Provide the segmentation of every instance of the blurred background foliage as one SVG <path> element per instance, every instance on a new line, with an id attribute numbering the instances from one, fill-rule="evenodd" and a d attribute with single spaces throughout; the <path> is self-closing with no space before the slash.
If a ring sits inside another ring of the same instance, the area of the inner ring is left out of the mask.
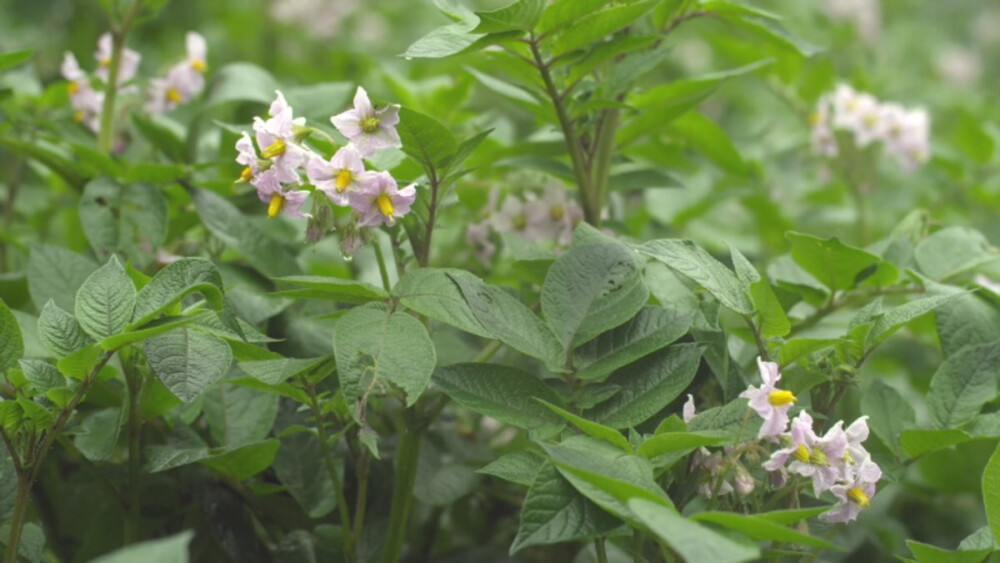
<path id="1" fill-rule="evenodd" d="M 1000 4 L 978 0 L 915 2 L 908 0 L 820 0 L 805 2 L 766 0 L 754 5 L 784 16 L 786 27 L 818 49 L 806 60 L 746 36 L 706 17 L 682 25 L 668 39 L 673 55 L 642 80 L 645 87 L 735 67 L 769 57 L 774 61 L 763 71 L 725 83 L 700 109 L 727 132 L 747 165 L 747 174 L 732 174 L 691 153 L 686 143 L 667 140 L 644 146 L 642 155 L 683 178 L 682 187 L 613 191 L 608 227 L 635 238 L 686 237 L 719 251 L 729 242 L 762 265 L 789 250 L 785 231 L 797 230 L 858 244 L 855 217 L 845 188 L 809 148 L 809 117 L 819 97 L 843 81 L 883 99 L 926 108 L 932 117 L 932 159 L 918 174 L 907 174 L 895 163 L 883 158 L 879 184 L 868 194 L 875 240 L 889 233 L 915 209 L 924 209 L 930 226 L 969 225 L 1000 242 L 1000 162 L 996 149 L 1000 119 L 997 86 L 1000 75 Z M 401 55 L 411 43 L 447 21 L 429 0 L 171 0 L 158 17 L 131 36 L 129 46 L 143 54 L 140 73 L 149 76 L 173 63 L 182 51 L 184 33 L 195 29 L 209 40 L 209 73 L 235 61 L 249 61 L 269 70 L 283 88 L 334 81 L 364 85 L 376 97 L 400 102 L 435 117 L 461 136 L 487 128 L 495 130 L 485 145 L 492 154 L 538 134 L 533 112 L 483 84 L 469 69 L 488 69 L 490 58 L 484 54 L 409 60 Z M 904 537 L 950 547 L 985 523 L 979 507 L 981 468 L 993 447 L 991 442 L 973 441 L 904 469 L 911 487 L 887 489 L 877 505 L 890 508 L 896 518 L 861 518 L 888 550 L 905 553 Z M 62 83 L 58 68 L 65 50 L 73 52 L 86 68 L 106 22 L 95 0 L 4 0 L 0 2 L 0 51 L 35 49 L 31 63 L 0 75 L 0 96 L 35 97 Z M 25 175 L 15 212 L 27 220 L 15 224 L 10 214 L 1 219 L 3 237 L 35 238 L 83 251 L 88 245 L 72 222 L 77 202 L 69 198 L 59 211 L 60 192 L 32 170 L 18 171 L 15 155 L 1 153 L 0 200 L 5 200 L 12 173 Z M 459 204 L 450 209 L 440 238 L 469 269 L 480 269 L 465 241 L 464 228 L 480 214 L 496 184 L 513 191 L 544 186 L 547 178 L 521 163 L 498 161 L 483 149 L 472 161 L 484 166 L 459 187 Z M 883 377 L 910 394 L 926 394 L 929 378 L 941 361 L 932 319 L 925 318 L 883 348 L 866 367 L 866 378 Z M 451 525 L 468 530 L 453 541 L 474 544 L 491 524 L 457 507 Z M 336 250 L 311 253 L 306 271 L 330 274 L 347 267 Z M 30 107 L 53 119 L 70 115 L 63 95 L 51 89 L 51 101 Z M 248 105 L 216 117 L 225 122 L 246 123 L 261 107 Z M 239 167 L 223 158 L 232 143 L 219 142 L 220 168 L 235 179 Z M 505 5 L 505 0 L 461 2 L 478 11 Z M 8 271 L 23 270 L 25 255 L 15 255 L 5 264 Z M 513 271 L 494 271 L 494 281 L 517 278 Z M 345 98 L 331 101 L 328 115 L 345 106 Z M 85 136 L 84 130 L 65 128 L 66 136 Z M 75 490 L 84 505 L 93 491 Z M 866 542 L 859 526 L 845 531 Z M 18 116 L 7 112 L 10 125 L 16 126 Z M 464 446 L 441 442 L 442 449 Z M 860 396 L 844 403 L 858 406 Z M 176 499 L 162 499 L 168 508 Z"/>

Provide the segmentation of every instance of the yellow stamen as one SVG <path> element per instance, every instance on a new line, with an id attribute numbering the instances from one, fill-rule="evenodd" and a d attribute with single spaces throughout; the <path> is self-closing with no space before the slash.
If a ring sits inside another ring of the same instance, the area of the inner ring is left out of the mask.
<path id="1" fill-rule="evenodd" d="M 167 89 L 166 94 L 167 99 L 175 103 L 180 104 L 182 100 L 180 92 L 176 89 L 171 87 Z"/>
<path id="2" fill-rule="evenodd" d="M 353 175 L 349 169 L 344 168 L 339 170 L 336 175 L 335 184 L 335 188 L 338 193 L 342 193 L 353 181 Z"/>
<path id="3" fill-rule="evenodd" d="M 561 220 L 565 214 L 565 208 L 561 205 L 554 205 L 550 210 L 550 215 L 553 221 L 557 221 Z"/>
<path id="4" fill-rule="evenodd" d="M 873 127 L 877 124 L 878 120 L 877 116 L 871 114 L 867 114 L 864 119 L 865 124 L 869 127 Z"/>
<path id="5" fill-rule="evenodd" d="M 262 151 L 262 156 L 267 159 L 270 159 L 284 154 L 286 147 L 286 143 L 282 139 L 278 138 L 270 145 Z"/>
<path id="6" fill-rule="evenodd" d="M 252 170 L 250 166 L 246 166 L 242 171 L 240 175 L 240 181 L 249 182 L 253 178 L 253 174 Z"/>
<path id="7" fill-rule="evenodd" d="M 394 209 L 391 200 L 388 195 L 382 193 L 374 200 L 379 210 L 385 217 L 392 218 L 394 214 Z"/>
<path id="8" fill-rule="evenodd" d="M 783 390 L 776 390 L 769 393 L 768 398 L 769 403 L 774 406 L 782 406 L 791 404 L 796 402 L 797 399 L 792 392 Z"/>
<path id="9" fill-rule="evenodd" d="M 810 458 L 810 453 L 804 444 L 800 443 L 797 448 L 793 454 L 795 458 L 799 461 L 803 463 L 808 463 Z"/>
<path id="10" fill-rule="evenodd" d="M 71 82 L 67 85 L 67 89 L 70 95 L 74 94 L 78 92 L 80 88 L 79 84 L 76 82 Z"/>
<path id="11" fill-rule="evenodd" d="M 823 466 L 829 466 L 828 458 L 822 450 L 816 447 L 812 452 L 810 458 L 810 463 L 814 465 Z"/>
<path id="12" fill-rule="evenodd" d="M 857 487 L 853 487 L 847 491 L 848 497 L 853 501 L 860 506 L 867 509 L 870 505 L 870 499 L 864 492 L 861 488 Z"/>
<path id="13" fill-rule="evenodd" d="M 274 218 L 280 213 L 284 206 L 285 200 L 280 193 L 275 193 L 272 197 L 269 205 L 267 213 L 269 218 Z"/>
<path id="14" fill-rule="evenodd" d="M 374 116 L 369 116 L 364 118 L 361 122 L 361 127 L 363 132 L 371 134 L 378 130 L 380 119 Z"/>
<path id="15" fill-rule="evenodd" d="M 207 69 L 207 64 L 202 60 L 198 59 L 194 59 L 190 62 L 193 69 L 199 72 L 205 72 Z"/>
<path id="16" fill-rule="evenodd" d="M 100 59 L 99 64 L 102 66 L 106 66 L 104 67 L 110 66 L 111 61 L 110 57 L 108 57 Z"/>
<path id="17" fill-rule="evenodd" d="M 820 114 L 817 112 L 815 112 L 811 114 L 809 118 L 811 125 L 815 126 L 816 125 L 820 124 L 822 120 Z"/>
<path id="18" fill-rule="evenodd" d="M 74 120 L 78 122 L 83 122 L 84 118 L 84 112 L 82 111 L 76 111 L 74 114 Z"/>

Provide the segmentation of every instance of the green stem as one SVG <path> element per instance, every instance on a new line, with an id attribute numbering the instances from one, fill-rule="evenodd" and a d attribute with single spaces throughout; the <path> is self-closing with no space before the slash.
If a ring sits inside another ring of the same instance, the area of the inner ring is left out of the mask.
<path id="1" fill-rule="evenodd" d="M 440 181 L 437 175 L 437 171 L 431 166 L 429 169 L 429 180 L 431 187 L 431 200 L 428 209 L 428 216 L 422 252 L 418 259 L 419 265 L 424 268 L 429 264 L 429 260 L 431 251 L 432 237 L 436 219 L 436 212 L 438 204 L 439 190 Z"/>
<path id="2" fill-rule="evenodd" d="M 391 507 L 389 528 L 382 560 L 387 563 L 399 562 L 406 536 L 408 519 L 412 507 L 413 491 L 416 475 L 421 444 L 425 425 L 404 414 L 404 419 L 399 430 L 399 442 L 397 448 L 395 474 L 393 485 L 393 498 Z"/>
<path id="3" fill-rule="evenodd" d="M 608 183 L 611 162 L 614 151 L 614 138 L 620 122 L 620 109 L 612 108 L 605 111 L 602 117 L 598 128 L 594 155 L 592 175 L 593 188 L 592 195 L 594 199 L 590 204 L 597 209 L 596 222 L 590 221 L 595 227 L 600 225 L 600 213 L 603 208 L 607 195 Z"/>
<path id="4" fill-rule="evenodd" d="M 368 480 L 371 456 L 367 449 L 362 449 L 360 453 L 356 469 L 358 484 L 358 488 L 355 503 L 355 510 L 353 534 L 353 542 L 356 547 L 360 545 L 366 512 Z"/>
<path id="5" fill-rule="evenodd" d="M 532 36 L 529 45 L 537 68 L 542 78 L 549 96 L 554 106 L 570 156 L 574 172 L 581 194 L 581 202 L 584 208 L 584 215 L 587 222 L 595 225 L 599 223 L 600 217 L 600 209 L 593 209 L 593 188 L 584 152 L 579 142 L 574 123 L 570 117 L 563 98 L 555 84 L 549 70 L 549 65 L 544 60 L 538 46 L 539 39 Z"/>
<path id="6" fill-rule="evenodd" d="M 128 435 L 129 439 L 128 476 L 129 486 L 128 515 L 125 525 L 125 545 L 130 544 L 138 538 L 138 534 L 135 528 L 139 523 L 140 511 L 140 454 L 142 419 L 140 415 L 140 398 L 143 387 L 142 375 L 135 370 L 135 367 L 130 358 L 122 362 L 128 394 L 129 403 L 128 408 Z"/>
<path id="7" fill-rule="evenodd" d="M 598 563 L 606 563 L 608 562 L 605 543 L 607 538 L 603 536 L 600 536 L 594 539 L 595 550 Z"/>
<path id="8" fill-rule="evenodd" d="M 24 519 L 28 505 L 30 501 L 31 483 L 31 476 L 27 475 L 19 475 L 18 478 L 14 508 L 10 523 L 11 529 L 6 551 L 5 558 L 5 563 L 17 563 L 20 538 L 24 523 Z"/>
<path id="9" fill-rule="evenodd" d="M 750 316 L 743 316 L 746 322 L 752 331 L 756 344 L 758 348 L 759 354 L 764 361 L 770 361 L 768 350 L 766 345 L 760 332 L 754 323 Z"/>
<path id="10" fill-rule="evenodd" d="M 633 561 L 635 563 L 641 563 L 644 561 L 643 552 L 643 535 L 641 531 L 634 528 L 632 541 Z"/>
<path id="11" fill-rule="evenodd" d="M 13 516 L 10 523 L 10 531 L 5 562 L 10 563 L 16 563 L 20 538 L 24 523 L 24 518 L 30 498 L 31 489 L 41 465 L 48 451 L 59 436 L 73 411 L 86 394 L 99 373 L 115 353 L 115 349 L 105 353 L 84 380 L 77 391 L 60 413 L 53 425 L 39 444 L 33 448 L 29 448 L 28 453 L 22 463 L 23 470 L 18 475 L 18 483 Z"/>
<path id="12" fill-rule="evenodd" d="M 869 219 L 863 191 L 861 185 L 857 182 L 849 180 L 848 183 L 851 189 L 859 231 L 860 242 L 860 246 L 866 246 L 870 240 L 870 232 Z"/>
<path id="13" fill-rule="evenodd" d="M 120 27 L 111 31 L 112 43 L 112 51 L 108 69 L 108 77 L 104 92 L 105 97 L 103 102 L 98 139 L 98 149 L 104 153 L 110 153 L 113 147 L 115 118 L 115 105 L 118 87 L 117 81 L 126 40 L 130 27 L 142 4 L 142 0 L 135 0 L 128 15 L 124 19 Z"/>
<path id="14" fill-rule="evenodd" d="M 374 250 L 377 262 L 382 283 L 385 290 L 387 292 L 391 291 L 391 286 L 385 260 L 379 241 L 376 236 L 372 242 L 372 246 Z"/>
<path id="15" fill-rule="evenodd" d="M 317 434 L 326 467 L 330 475 L 335 491 L 341 523 L 345 536 L 348 540 L 344 542 L 344 551 L 345 559 L 350 562 L 356 561 L 356 555 L 351 522 L 346 499 L 343 490 L 343 486 L 332 455 L 321 408 L 314 388 L 304 377 L 300 377 L 300 381 L 309 396 L 311 409 L 315 420 Z"/>

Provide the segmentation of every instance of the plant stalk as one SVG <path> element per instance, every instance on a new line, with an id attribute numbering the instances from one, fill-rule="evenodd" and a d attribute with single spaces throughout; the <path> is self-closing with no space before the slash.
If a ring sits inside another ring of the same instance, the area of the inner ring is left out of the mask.
<path id="1" fill-rule="evenodd" d="M 19 475 L 18 478 L 14 508 L 10 523 L 11 529 L 10 535 L 8 540 L 5 558 L 5 563 L 17 563 L 18 559 L 18 551 L 21 533 L 23 529 L 24 520 L 29 502 L 32 483 L 25 475 Z"/>
<path id="2" fill-rule="evenodd" d="M 413 491 L 418 464 L 420 449 L 425 426 L 409 416 L 404 415 L 400 430 L 400 436 L 397 448 L 395 474 L 393 485 L 393 494 L 388 535 L 382 560 L 386 563 L 394 563 L 399 562 L 406 536 L 408 519 L 412 507 Z"/>
<path id="3" fill-rule="evenodd" d="M 115 105 L 118 88 L 117 82 L 126 39 L 132 23 L 142 4 L 142 0 L 135 0 L 128 14 L 124 19 L 120 27 L 111 31 L 112 43 L 112 51 L 108 69 L 108 78 L 104 93 L 105 97 L 103 103 L 97 142 L 99 151 L 110 155 L 113 147 L 115 119 Z"/>

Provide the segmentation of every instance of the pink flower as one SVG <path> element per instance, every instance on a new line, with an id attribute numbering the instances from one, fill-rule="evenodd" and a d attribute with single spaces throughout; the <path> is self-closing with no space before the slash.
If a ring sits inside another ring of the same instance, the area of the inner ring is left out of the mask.
<path id="1" fill-rule="evenodd" d="M 354 144 L 363 157 L 368 157 L 378 150 L 388 148 L 397 148 L 403 146 L 395 127 L 399 122 L 399 105 L 391 104 L 379 110 L 374 108 L 365 90 L 359 86 L 353 100 L 354 108 L 332 117 L 331 121 L 338 130 Z"/>
<path id="2" fill-rule="evenodd" d="M 308 155 L 295 141 L 296 128 L 303 127 L 305 122 L 304 118 L 293 119 L 293 111 L 280 91 L 276 91 L 276 98 L 272 103 L 269 109 L 269 119 L 265 121 L 258 117 L 254 117 L 253 128 L 255 132 L 257 144 L 261 151 L 263 158 L 271 160 L 275 167 L 288 171 L 295 171 L 306 159 Z"/>
<path id="3" fill-rule="evenodd" d="M 483 266 L 487 267 L 491 264 L 490 260 L 495 252 L 495 246 L 489 239 L 490 228 L 487 220 L 482 222 L 469 225 L 466 232 L 466 241 L 475 248 L 476 255 L 477 259 Z"/>
<path id="4" fill-rule="evenodd" d="M 819 516 L 822 521 L 833 523 L 846 523 L 854 520 L 862 510 L 869 507 L 871 498 L 875 495 L 877 482 L 881 479 L 882 473 L 878 465 L 866 458 L 859 466 L 855 476 L 848 482 L 831 486 L 830 491 L 841 501 L 829 511 Z"/>
<path id="5" fill-rule="evenodd" d="M 170 68 L 165 79 L 161 78 L 152 79 L 149 90 L 149 101 L 146 109 L 151 113 L 165 113 L 190 100 L 202 91 L 205 83 L 203 74 L 207 67 L 205 61 L 207 53 L 207 46 L 203 37 L 195 32 L 189 32 L 186 39 L 187 47 L 187 58 L 183 61 Z"/>
<path id="6" fill-rule="evenodd" d="M 64 78 L 70 82 L 67 86 L 71 104 L 75 110 L 74 118 L 85 125 L 93 132 L 99 132 L 100 120 L 104 99 L 104 94 L 94 90 L 87 75 L 82 70 L 73 54 L 66 51 L 61 67 L 61 72 Z"/>
<path id="7" fill-rule="evenodd" d="M 317 155 L 310 159 L 307 165 L 307 174 L 311 183 L 318 189 L 326 194 L 334 204 L 344 206 L 349 205 L 348 194 L 354 190 L 361 189 L 374 180 L 374 173 L 365 171 L 361 154 L 352 144 L 348 144 L 336 152 L 328 162 Z"/>
<path id="8" fill-rule="evenodd" d="M 309 217 L 309 215 L 300 211 L 310 192 L 303 190 L 285 190 L 280 187 L 274 188 L 268 186 L 263 188 L 258 187 L 258 195 L 261 201 L 269 204 L 267 213 L 269 218 L 273 218 L 283 211 L 289 217 L 300 219 Z"/>
<path id="9" fill-rule="evenodd" d="M 757 361 L 763 384 L 758 388 L 751 386 L 738 396 L 749 399 L 750 405 L 764 421 L 758 434 L 758 438 L 772 438 L 784 432 L 788 424 L 788 411 L 797 399 L 791 392 L 777 389 L 776 385 L 781 377 L 777 364 L 773 362 L 765 362 L 758 356 Z"/>
<path id="10" fill-rule="evenodd" d="M 112 37 L 109 31 L 100 37 L 98 43 L 98 50 L 95 54 L 98 64 L 98 68 L 94 73 L 106 83 L 109 77 L 109 69 L 111 61 L 112 51 Z M 120 86 L 134 78 L 141 58 L 140 54 L 128 48 L 123 48 L 117 76 L 117 85 Z"/>
<path id="11" fill-rule="evenodd" d="M 839 421 L 821 438 L 813 430 L 813 419 L 806 411 L 802 411 L 792 422 L 789 446 L 776 451 L 768 461 L 763 464 L 763 468 L 773 471 L 780 469 L 792 457 L 792 461 L 788 466 L 789 472 L 811 478 L 814 492 L 817 496 L 828 490 L 841 478 L 848 446 L 848 437 L 842 427 L 843 422 Z"/>
<path id="12" fill-rule="evenodd" d="M 693 395 L 687 394 L 687 399 L 682 408 L 682 418 L 685 423 L 689 423 L 694 418 L 695 414 L 695 405 Z"/>
<path id="13" fill-rule="evenodd" d="M 376 227 L 382 225 L 393 225 L 396 219 L 408 213 L 416 197 L 416 185 L 412 184 L 402 189 L 398 189 L 396 182 L 388 172 L 373 172 L 371 181 L 355 190 L 348 193 L 349 202 L 351 206 L 360 216 L 358 224 L 364 227 Z"/>

